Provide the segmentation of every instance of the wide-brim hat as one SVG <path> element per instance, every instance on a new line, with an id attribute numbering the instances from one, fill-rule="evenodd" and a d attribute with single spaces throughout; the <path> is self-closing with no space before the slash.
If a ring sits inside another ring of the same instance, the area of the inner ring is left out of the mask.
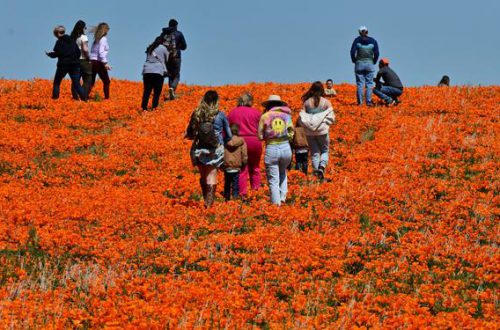
<path id="1" fill-rule="evenodd" d="M 283 105 L 283 106 L 287 106 L 287 103 L 284 101 L 282 101 L 280 96 L 278 95 L 270 95 L 266 101 L 262 102 L 262 106 L 267 107 L 267 105 L 271 103 L 276 104 L 276 106 Z"/>

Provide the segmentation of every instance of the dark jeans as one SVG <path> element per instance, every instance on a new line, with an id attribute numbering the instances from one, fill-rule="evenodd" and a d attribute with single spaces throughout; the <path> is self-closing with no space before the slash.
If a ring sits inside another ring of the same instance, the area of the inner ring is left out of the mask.
<path id="1" fill-rule="evenodd" d="M 53 85 L 53 89 L 52 98 L 54 99 L 58 99 L 60 94 L 60 85 L 64 77 L 69 74 L 72 82 L 72 86 L 76 91 L 81 100 L 86 100 L 86 96 L 80 83 L 80 69 L 78 64 L 75 65 L 63 66 L 57 67 L 54 79 Z"/>
<path id="2" fill-rule="evenodd" d="M 96 60 L 91 60 L 92 66 L 92 79 L 90 87 L 88 92 L 89 94 L 94 85 L 96 80 L 96 76 L 99 75 L 99 77 L 103 83 L 103 88 L 105 99 L 109 99 L 110 89 L 110 79 L 108 74 L 108 70 L 106 69 L 105 64 L 101 62 Z"/>
<path id="3" fill-rule="evenodd" d="M 168 85 L 169 83 L 169 88 L 171 88 L 175 91 L 178 85 L 180 80 L 181 60 L 180 58 L 173 58 L 168 60 L 167 66 L 167 70 L 169 74 Z"/>
<path id="4" fill-rule="evenodd" d="M 226 200 L 227 201 L 231 199 L 231 194 L 236 199 L 239 195 L 239 172 L 233 172 L 235 173 L 228 172 L 224 172 L 224 196 Z"/>
<path id="5" fill-rule="evenodd" d="M 80 76 L 83 81 L 83 83 L 82 87 L 86 96 L 87 98 L 88 96 L 88 91 L 89 91 L 92 80 L 92 66 L 90 61 L 85 59 L 80 59 Z M 72 87 L 72 94 L 74 99 L 78 99 L 79 97 L 77 92 L 75 88 Z"/>
<path id="6" fill-rule="evenodd" d="M 298 170 L 302 171 L 305 174 L 307 174 L 308 168 L 308 152 L 303 152 L 305 153 L 295 153 L 295 161 L 296 159 L 295 169 Z"/>
<path id="7" fill-rule="evenodd" d="M 153 96 L 152 107 L 153 109 L 157 107 L 159 103 L 160 96 L 162 91 L 164 81 L 164 77 L 160 74 L 152 73 L 144 73 L 143 76 L 143 83 L 144 87 L 142 101 L 142 109 L 147 111 L 150 96 L 153 91 Z"/>
<path id="8" fill-rule="evenodd" d="M 379 86 L 373 90 L 373 93 L 383 100 L 387 103 L 389 103 L 398 98 L 402 94 L 402 90 L 401 89 L 389 86 Z"/>

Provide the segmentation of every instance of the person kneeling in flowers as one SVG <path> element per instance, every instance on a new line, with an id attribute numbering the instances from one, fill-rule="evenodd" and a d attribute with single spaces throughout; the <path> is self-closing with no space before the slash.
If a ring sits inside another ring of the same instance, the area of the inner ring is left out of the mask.
<path id="1" fill-rule="evenodd" d="M 188 126 L 186 132 L 185 137 L 193 141 L 190 154 L 193 165 L 198 167 L 200 174 L 200 183 L 206 208 L 210 207 L 214 202 L 217 180 L 217 169 L 223 165 L 224 157 L 224 143 L 228 142 L 233 137 L 230 129 L 228 120 L 224 112 L 219 110 L 218 95 L 216 91 L 208 90 L 205 94 L 199 105 L 193 112 Z"/>
<path id="2" fill-rule="evenodd" d="M 262 103 L 265 109 L 265 113 L 262 116 L 259 123 L 258 134 L 259 139 L 264 140 L 266 144 L 264 160 L 270 193 L 270 198 L 272 203 L 278 205 L 285 202 L 287 193 L 287 168 L 291 162 L 292 154 L 290 143 L 294 133 L 291 111 L 286 102 L 282 101 L 278 95 L 271 95 L 268 100 Z"/>

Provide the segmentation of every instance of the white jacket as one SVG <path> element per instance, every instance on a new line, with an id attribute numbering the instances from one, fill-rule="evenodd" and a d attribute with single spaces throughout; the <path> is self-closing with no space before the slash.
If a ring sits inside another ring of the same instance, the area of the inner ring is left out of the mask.
<path id="1" fill-rule="evenodd" d="M 306 136 L 315 136 L 324 135 L 329 133 L 329 126 L 333 124 L 335 120 L 335 115 L 332 108 L 328 108 L 327 110 L 314 114 L 310 114 L 302 110 L 299 115 L 301 125 L 304 129 Z"/>

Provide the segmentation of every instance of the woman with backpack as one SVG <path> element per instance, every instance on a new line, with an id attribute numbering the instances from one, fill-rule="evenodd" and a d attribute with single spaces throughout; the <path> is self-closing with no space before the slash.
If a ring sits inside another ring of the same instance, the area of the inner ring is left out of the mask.
<path id="1" fill-rule="evenodd" d="M 164 82 L 164 78 L 167 74 L 166 63 L 168 62 L 169 54 L 167 49 L 163 44 L 163 38 L 157 37 L 153 43 L 147 47 L 146 52 L 147 56 L 143 68 L 143 83 L 144 87 L 142 101 L 142 109 L 147 112 L 148 108 L 149 98 L 153 90 L 152 110 L 158 106 Z"/>
<path id="2" fill-rule="evenodd" d="M 88 38 L 85 34 L 86 27 L 86 23 L 80 19 L 75 25 L 70 35 L 70 36 L 76 43 L 80 51 L 81 55 L 79 60 L 80 64 L 80 75 L 83 81 L 83 90 L 87 96 L 89 90 L 92 78 L 92 68 L 90 60 L 90 55 L 88 43 Z M 78 94 L 76 89 L 72 86 L 72 94 L 74 99 L 79 99 Z"/>
<path id="3" fill-rule="evenodd" d="M 109 52 L 109 45 L 107 39 L 107 35 L 109 31 L 109 24 L 102 22 L 104 23 L 99 23 L 97 27 L 92 29 L 94 36 L 94 41 L 91 48 L 90 57 L 92 65 L 92 80 L 89 93 L 95 83 L 96 77 L 98 74 L 103 83 L 103 87 L 104 95 L 105 99 L 109 99 L 110 89 L 110 80 L 108 72 L 112 68 L 108 63 L 107 57 Z"/>
<path id="4" fill-rule="evenodd" d="M 287 193 L 287 170 L 292 158 L 292 153 L 290 143 L 294 133 L 291 111 L 286 102 L 282 101 L 278 95 L 270 95 L 268 100 L 262 103 L 266 111 L 261 117 L 258 129 L 258 135 L 260 140 L 264 140 L 266 144 L 264 160 L 269 188 L 271 202 L 276 205 L 280 205 L 281 203 L 285 202 Z"/>
<path id="5" fill-rule="evenodd" d="M 324 93 L 324 88 L 322 82 L 316 81 L 311 86 L 309 90 L 302 96 L 303 108 L 299 115 L 300 124 L 304 129 L 310 150 L 313 169 L 315 174 L 320 180 L 324 180 L 324 175 L 325 169 L 328 163 L 329 153 L 329 126 L 335 121 L 335 116 L 331 102 L 323 97 Z"/>
<path id="6" fill-rule="evenodd" d="M 190 154 L 193 165 L 198 167 L 200 174 L 200 184 L 202 191 L 205 204 L 207 208 L 213 204 L 215 196 L 217 180 L 217 169 L 223 165 L 224 159 L 224 143 L 229 141 L 232 137 L 232 135 L 227 117 L 223 112 L 219 110 L 218 96 L 217 92 L 213 90 L 209 90 L 205 94 L 199 105 L 192 113 L 189 124 L 186 131 L 186 138 L 193 140 Z"/>

